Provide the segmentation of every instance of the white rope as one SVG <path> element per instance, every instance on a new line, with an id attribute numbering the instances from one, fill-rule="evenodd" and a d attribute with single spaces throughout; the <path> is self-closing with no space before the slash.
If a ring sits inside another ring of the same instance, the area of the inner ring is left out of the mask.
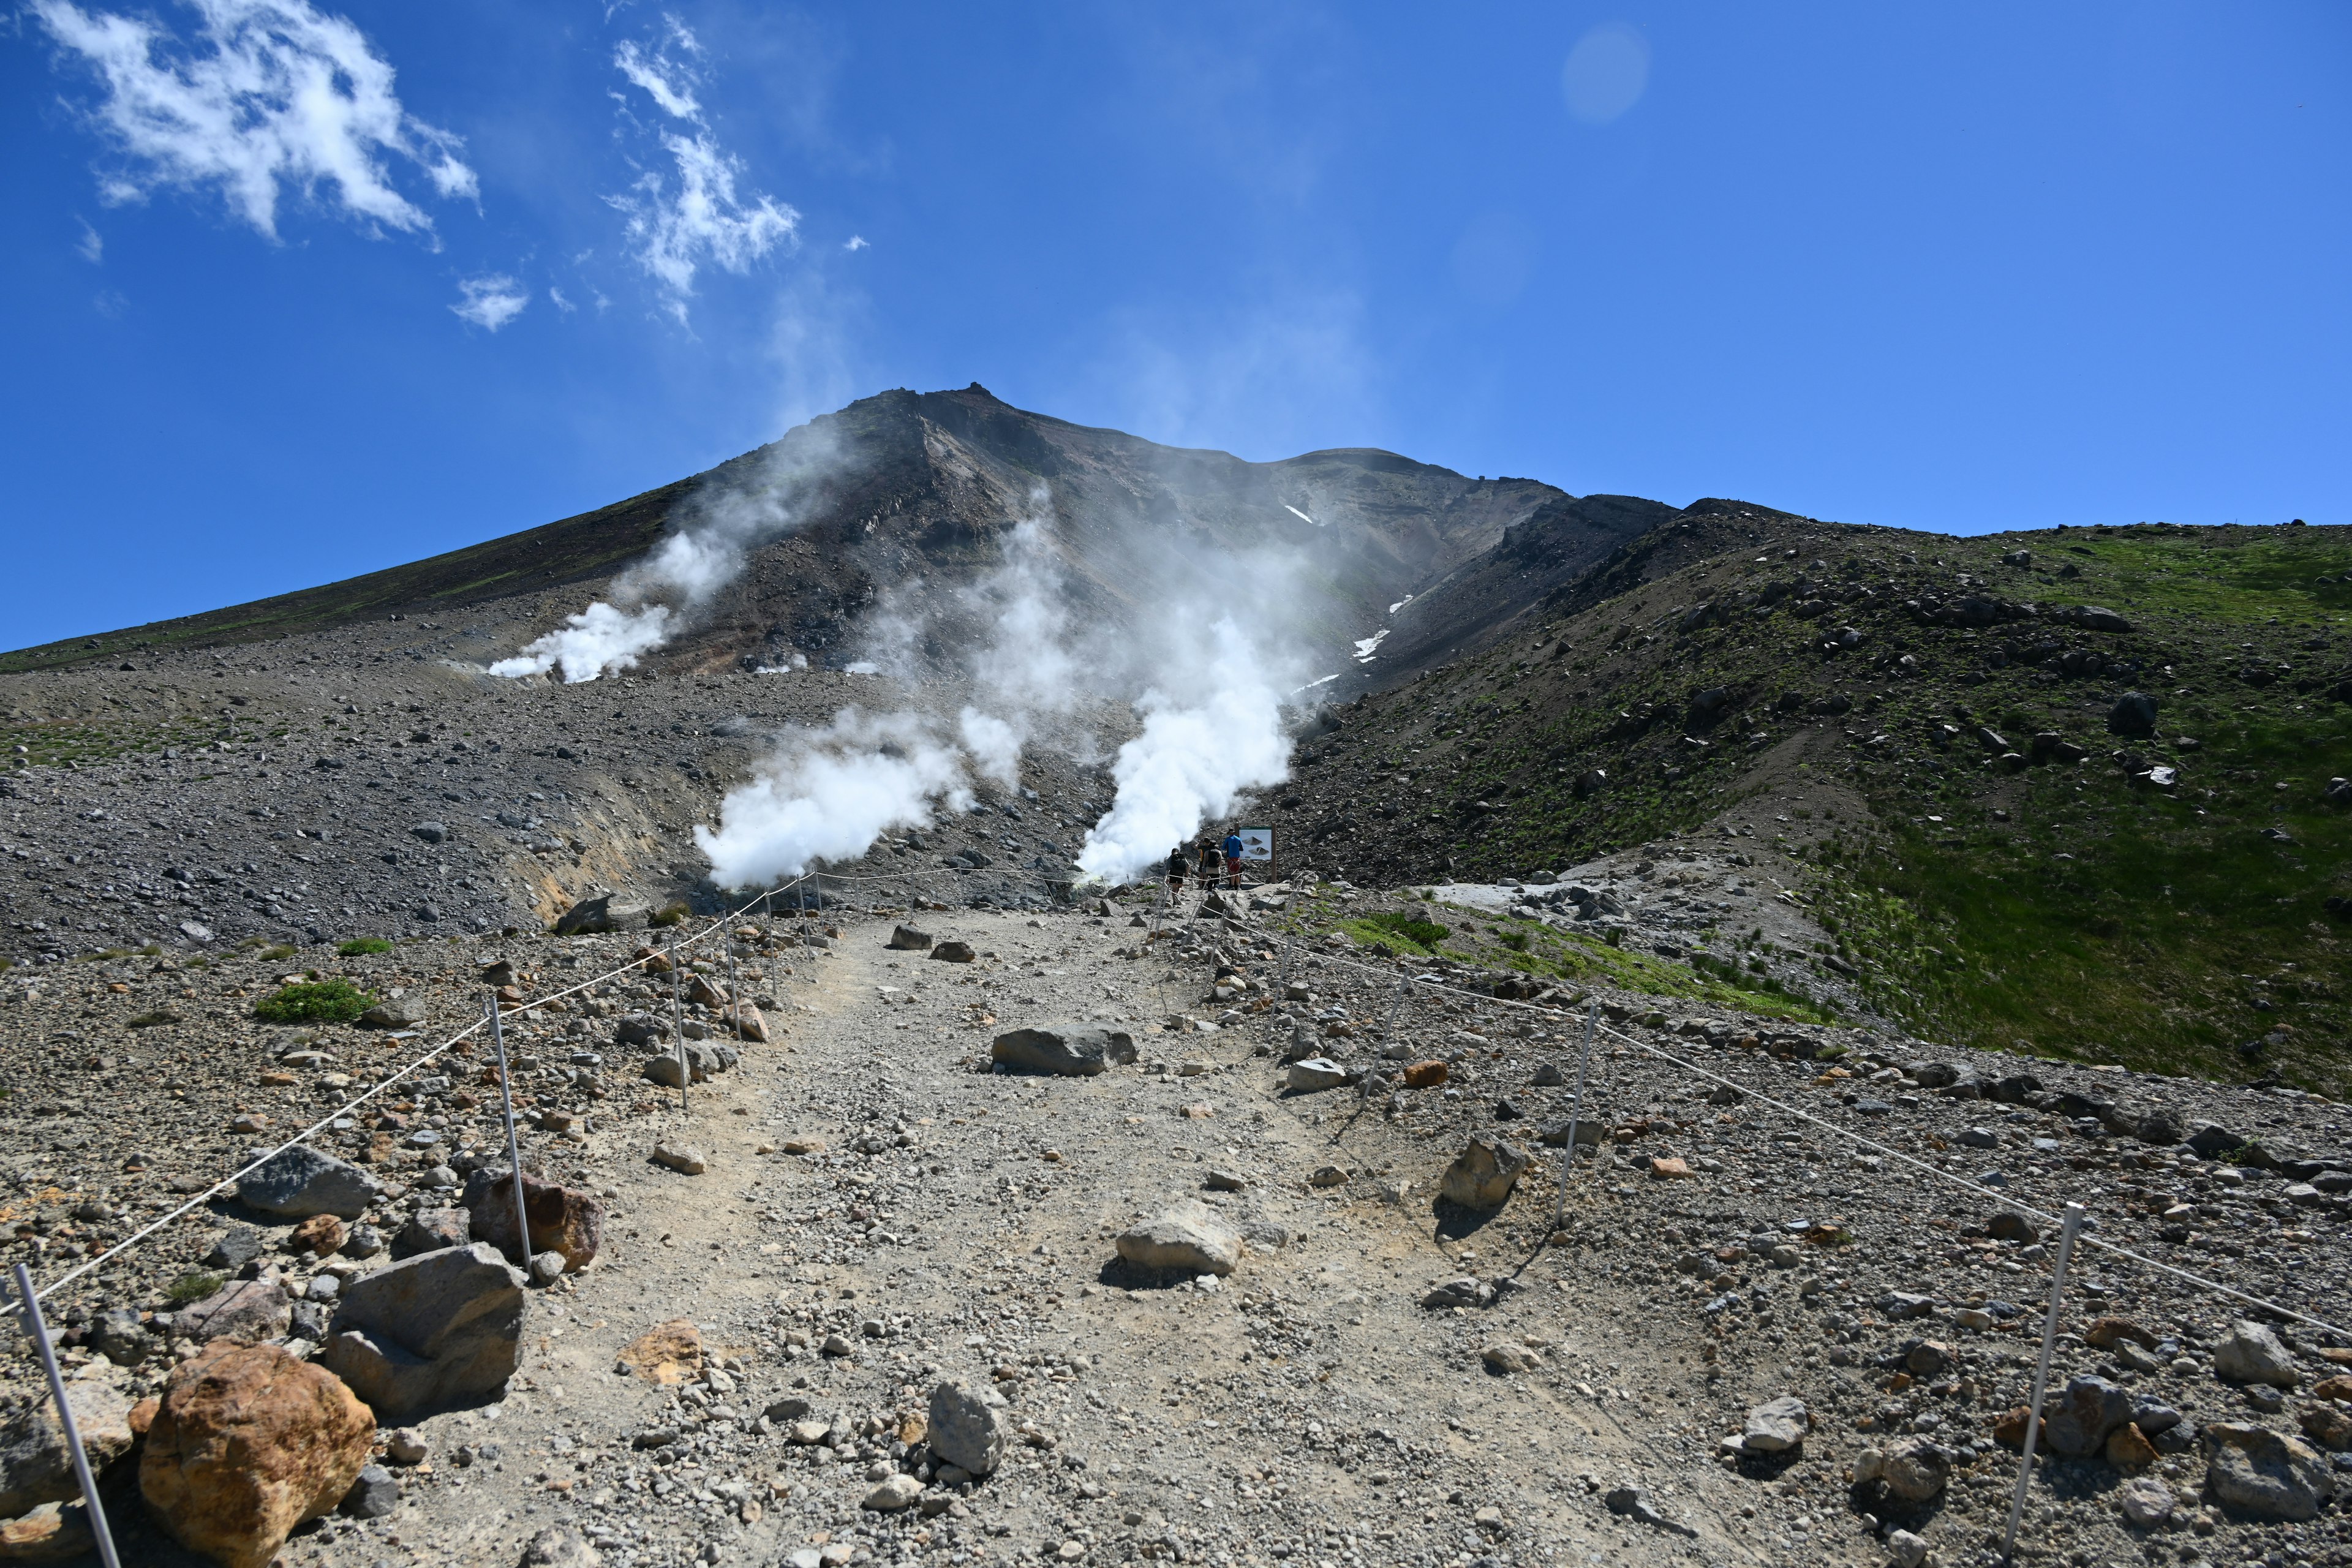
<path id="1" fill-rule="evenodd" d="M 1709 1081 L 1729 1087 L 1768 1106 L 1981 1197 L 2054 1224 L 2063 1223 L 2062 1216 L 1950 1173 L 1762 1093 L 1748 1085 L 1718 1075 L 1605 1024 L 1601 1030 L 1616 1038 Z M 2352 1336 L 2352 1332 L 2336 1324 L 2223 1284 L 2087 1233 L 2080 1238 L 2083 1244 L 2127 1258 L 2200 1287 L 2339 1335 Z M 1509 998 L 1502 998 L 1446 985 L 1434 975 L 1410 976 L 1410 984 L 1428 986 L 1436 992 L 1533 1012 L 1556 1019 L 1562 1016 L 1558 1009 Z M 1370 974 L 1382 973 L 1378 968 L 1333 954 L 1324 954 L 1328 961 Z"/>

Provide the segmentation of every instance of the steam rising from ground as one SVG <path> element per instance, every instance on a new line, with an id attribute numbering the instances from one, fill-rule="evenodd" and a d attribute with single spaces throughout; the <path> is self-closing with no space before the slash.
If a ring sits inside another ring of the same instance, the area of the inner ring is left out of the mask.
<path id="1" fill-rule="evenodd" d="M 1118 616 L 1087 614 L 1063 566 L 1040 491 L 1032 516 L 1007 532 L 1002 561 L 946 605 L 925 609 L 887 603 L 867 630 L 879 665 L 910 679 L 925 674 L 916 651 L 949 616 L 982 628 L 965 664 L 974 698 L 953 722 L 909 711 L 874 720 L 846 709 L 825 731 L 787 731 L 753 781 L 725 797 L 719 829 L 696 835 L 720 885 L 741 888 L 800 874 L 821 863 L 861 857 L 886 830 L 929 826 L 940 811 L 968 811 L 978 779 L 1017 785 L 1021 753 L 1044 727 L 1106 698 L 1133 704 L 1143 729 L 1117 753 L 1115 804 L 1087 834 L 1077 865 L 1086 876 L 1130 880 L 1232 808 L 1243 793 L 1286 778 L 1288 755 L 1279 695 L 1301 681 L 1282 616 L 1294 601 L 1286 563 L 1237 560 L 1197 545 L 1136 581 L 1227 584 L 1224 607 L 1202 605 L 1181 593 L 1158 597 Z"/>
<path id="2" fill-rule="evenodd" d="M 645 655 L 676 637 L 715 595 L 741 574 L 753 548 L 799 528 L 841 458 L 823 421 L 796 427 L 740 481 L 697 496 L 687 525 L 667 536 L 650 556 L 624 572 L 613 584 L 610 602 L 598 601 L 525 647 L 518 656 L 491 664 L 489 674 L 514 679 L 560 669 L 565 683 L 579 683 L 635 668 Z"/>

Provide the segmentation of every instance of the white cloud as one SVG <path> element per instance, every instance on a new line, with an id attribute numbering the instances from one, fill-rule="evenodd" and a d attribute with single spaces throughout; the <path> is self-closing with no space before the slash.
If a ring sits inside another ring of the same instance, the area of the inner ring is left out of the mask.
<path id="1" fill-rule="evenodd" d="M 103 238 L 87 220 L 78 218 L 82 233 L 76 246 L 77 252 L 93 265 L 100 264 L 103 255 Z"/>
<path id="2" fill-rule="evenodd" d="M 744 166 L 704 132 L 690 137 L 666 133 L 660 139 L 677 164 L 675 185 L 652 170 L 642 176 L 631 192 L 606 198 L 628 217 L 625 232 L 639 263 L 670 295 L 667 310 L 683 324 L 697 272 L 707 262 L 740 275 L 780 244 L 794 237 L 801 216 L 795 209 L 756 193 L 748 200 L 738 197 L 735 180 Z"/>
<path id="3" fill-rule="evenodd" d="M 110 202 L 139 201 L 157 187 L 217 188 L 232 213 L 273 238 L 281 186 L 325 199 L 362 224 L 430 234 L 431 218 L 392 184 L 388 159 L 414 163 L 443 197 L 471 198 L 478 194 L 475 173 L 458 158 L 461 140 L 407 113 L 394 92 L 394 70 L 353 24 L 298 0 L 188 0 L 197 16 L 194 40 L 184 39 L 151 18 L 83 10 L 68 0 L 32 0 L 31 9 L 59 44 L 97 69 L 107 92 L 91 114 L 126 162 L 100 177 L 102 196 Z"/>
<path id="4" fill-rule="evenodd" d="M 677 167 L 674 184 L 655 170 L 646 170 L 628 192 L 605 198 L 628 219 L 625 231 L 638 263 L 664 287 L 668 312 L 684 324 L 696 274 L 707 263 L 740 275 L 776 247 L 795 238 L 800 219 L 797 210 L 758 192 L 739 197 L 736 180 L 745 168 L 740 159 L 722 149 L 708 128 L 693 89 L 701 79 L 697 68 L 672 57 L 670 47 L 696 57 L 703 52 L 694 35 L 675 15 L 665 15 L 668 45 L 650 57 L 634 42 L 625 42 L 615 53 L 615 68 L 667 113 L 695 127 L 690 135 L 664 131 L 658 139 Z"/>
<path id="5" fill-rule="evenodd" d="M 843 247 L 845 251 L 854 252 L 870 247 L 870 243 L 862 237 L 854 235 Z"/>
<path id="6" fill-rule="evenodd" d="M 551 286 L 548 292 L 551 302 L 561 310 L 568 314 L 578 309 L 562 292 L 560 288 Z"/>
<path id="7" fill-rule="evenodd" d="M 512 277 L 503 274 L 489 274 L 460 280 L 461 302 L 448 307 L 463 320 L 494 332 L 519 316 L 529 304 L 530 295 Z"/>
<path id="8" fill-rule="evenodd" d="M 658 107 L 672 117 L 695 121 L 700 120 L 700 106 L 693 91 L 694 73 L 679 66 L 662 54 L 646 57 L 633 41 L 625 41 L 616 52 L 614 65 L 633 83 L 651 96 Z"/>

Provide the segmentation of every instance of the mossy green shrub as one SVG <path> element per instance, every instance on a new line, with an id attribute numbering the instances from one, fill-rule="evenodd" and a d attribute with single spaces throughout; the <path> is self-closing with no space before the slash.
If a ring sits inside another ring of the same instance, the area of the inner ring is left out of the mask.
<path id="1" fill-rule="evenodd" d="M 375 998 L 341 977 L 313 982 L 302 982 L 282 986 L 276 994 L 257 1003 L 254 1015 L 262 1021 L 275 1023 L 346 1023 L 353 1021 L 374 1004 Z"/>

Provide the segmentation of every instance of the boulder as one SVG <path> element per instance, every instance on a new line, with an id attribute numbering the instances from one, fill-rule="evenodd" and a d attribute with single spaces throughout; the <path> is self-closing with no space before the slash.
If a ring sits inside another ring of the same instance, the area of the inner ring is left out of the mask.
<path id="1" fill-rule="evenodd" d="M 1241 1248 L 1240 1239 L 1204 1205 L 1188 1200 L 1118 1235 L 1115 1245 L 1119 1258 L 1142 1268 L 1193 1274 L 1230 1275 L 1237 1265 Z"/>
<path id="2" fill-rule="evenodd" d="M 357 1167 L 302 1144 L 281 1150 L 240 1181 L 237 1194 L 246 1206 L 296 1220 L 327 1212 L 347 1220 L 356 1219 L 382 1195 L 382 1185 Z"/>
<path id="3" fill-rule="evenodd" d="M 2267 1428 L 2248 1425 L 2216 1423 L 2201 1430 L 2208 1460 L 2207 1486 L 2216 1500 L 2233 1510 L 2261 1519 L 2291 1521 L 2311 1521 L 2334 1491 L 2334 1478 L 2327 1459 L 2298 1440 Z"/>
<path id="4" fill-rule="evenodd" d="M 2324 1449 L 2338 1453 L 2352 1452 L 2352 1414 L 2342 1405 L 2324 1403 L 2305 1406 L 2298 1413 L 2298 1423 L 2305 1437 Z"/>
<path id="5" fill-rule="evenodd" d="M 759 1008 L 746 1001 L 740 1007 L 738 1038 L 761 1043 L 768 1043 L 772 1040 L 771 1027 Z"/>
<path id="6" fill-rule="evenodd" d="M 525 1310 L 524 1276 L 486 1244 L 474 1243 L 399 1261 L 353 1281 L 347 1289 L 318 1361 L 341 1377 L 385 1419 L 400 1419 L 500 1388 L 519 1366 Z"/>
<path id="7" fill-rule="evenodd" d="M 1478 1353 L 1482 1363 L 1489 1372 L 1498 1375 L 1508 1375 L 1534 1371 L 1540 1363 L 1532 1349 L 1507 1341 L 1495 1341 L 1482 1346 Z"/>
<path id="8" fill-rule="evenodd" d="M 2230 1333 L 2214 1348 L 2213 1368 L 2217 1376 L 2233 1382 L 2268 1384 L 2291 1390 L 2301 1381 L 2301 1372 L 2295 1359 L 2267 1327 L 2242 1319 L 2233 1323 Z"/>
<path id="9" fill-rule="evenodd" d="M 931 934 L 903 924 L 896 926 L 887 946 L 889 950 L 907 951 L 928 951 L 934 946 L 934 938 Z"/>
<path id="10" fill-rule="evenodd" d="M 1749 1453 L 1782 1453 L 1800 1447 L 1812 1426 L 1810 1414 L 1802 1401 L 1795 1396 L 1781 1396 L 1749 1410 L 1742 1440 L 1742 1451 Z"/>
<path id="11" fill-rule="evenodd" d="M 66 1503 L 54 1501 L 41 1504 L 26 1514 L 0 1522 L 0 1562 L 39 1562 L 82 1561 L 95 1558 L 96 1542 L 84 1506 L 78 1500 Z"/>
<path id="12" fill-rule="evenodd" d="M 618 932 L 641 926 L 650 911 L 650 906 L 640 900 L 626 900 L 620 895 L 609 893 L 578 900 L 559 917 L 553 929 L 560 935 Z"/>
<path id="13" fill-rule="evenodd" d="M 939 941 L 929 951 L 929 957 L 934 960 L 952 963 L 968 963 L 974 962 L 978 956 L 976 951 L 967 942 L 957 940 Z"/>
<path id="14" fill-rule="evenodd" d="M 684 1046 L 687 1081 L 698 1084 L 739 1063 L 740 1053 L 719 1042 L 689 1041 Z M 647 1058 L 641 1068 L 644 1078 L 667 1088 L 679 1088 L 681 1070 L 677 1048 L 674 1045 L 658 1055 Z"/>
<path id="15" fill-rule="evenodd" d="M 1444 1060 L 1431 1058 L 1410 1063 L 1402 1070 L 1402 1080 L 1406 1088 L 1418 1089 L 1436 1087 L 1444 1084 L 1450 1075 L 1449 1066 Z"/>
<path id="16" fill-rule="evenodd" d="M 992 1474 L 1002 1462 L 1009 1439 L 1008 1426 L 1002 1414 L 1005 1401 L 992 1388 L 962 1381 L 944 1381 L 934 1386 L 928 1404 L 928 1445 L 934 1458 L 979 1477 Z"/>
<path id="17" fill-rule="evenodd" d="M 290 1326 L 291 1299 L 273 1268 L 252 1279 L 231 1281 L 216 1292 L 180 1310 L 174 1317 L 177 1333 L 203 1342 L 224 1340 L 254 1342 L 283 1337 Z"/>
<path id="18" fill-rule="evenodd" d="M 1441 1197 L 1466 1208 L 1494 1209 L 1506 1203 L 1519 1178 L 1530 1163 L 1528 1154 L 1510 1142 L 1486 1134 L 1472 1135 L 1462 1153 L 1445 1169 L 1441 1184 Z"/>
<path id="19" fill-rule="evenodd" d="M 1011 1030 L 996 1037 L 992 1046 L 992 1060 L 1014 1070 L 1064 1076 L 1097 1076 L 1110 1065 L 1134 1063 L 1138 1050 L 1129 1032 L 1099 1025 L 1068 1024 L 1031 1026 Z"/>
<path id="20" fill-rule="evenodd" d="M 521 1559 L 522 1568 L 602 1568 L 604 1558 L 577 1526 L 566 1524 L 550 1526 L 541 1531 L 528 1544 Z"/>
<path id="21" fill-rule="evenodd" d="M 1318 1056 L 1292 1062 L 1288 1068 L 1286 1081 L 1286 1089 L 1296 1092 L 1316 1092 L 1343 1086 L 1348 1082 L 1347 1069 L 1333 1060 Z"/>
<path id="22" fill-rule="evenodd" d="M 2154 1478 L 2141 1477 L 2126 1482 L 2118 1494 L 2118 1504 L 2128 1524 L 2137 1530 L 2150 1530 L 2164 1524 L 2171 1516 L 2177 1505 L 2177 1500 L 2169 1489 Z"/>
<path id="23" fill-rule="evenodd" d="M 887 1476 L 863 1500 L 862 1506 L 868 1510 L 888 1512 L 901 1511 L 914 1505 L 923 1491 L 922 1483 L 912 1475 L 899 1472 Z"/>
<path id="24" fill-rule="evenodd" d="M 1924 1436 L 1901 1439 L 1885 1448 L 1865 1448 L 1854 1463 L 1855 1484 L 1881 1483 L 1892 1496 L 1912 1502 L 1927 1502 L 1943 1491 L 1948 1479 L 1951 1458 L 1942 1447 Z"/>
<path id="25" fill-rule="evenodd" d="M 550 1250 L 562 1255 L 564 1272 L 578 1272 L 589 1267 L 599 1252 L 604 1215 L 602 1202 L 589 1193 L 524 1175 L 522 1191 L 529 1234 L 527 1247 L 518 1237 L 512 1174 L 484 1168 L 467 1177 L 463 1204 L 470 1215 L 469 1238 L 488 1243 L 518 1264 Z"/>
<path id="26" fill-rule="evenodd" d="M 2102 1453 L 2111 1433 L 2132 1420 L 2134 1401 L 2126 1391 L 2096 1375 L 2072 1378 L 2045 1411 L 2042 1443 L 2051 1454 L 2067 1458 L 2089 1458 Z"/>
<path id="27" fill-rule="evenodd" d="M 659 1142 L 652 1151 L 651 1159 L 656 1163 L 683 1174 L 695 1175 L 703 1173 L 709 1170 L 708 1159 L 701 1151 L 691 1145 Z"/>
<path id="28" fill-rule="evenodd" d="M 401 1483 L 394 1473 L 383 1466 L 371 1464 L 363 1468 L 339 1505 L 340 1511 L 349 1516 L 365 1520 L 385 1517 L 397 1506 L 401 1494 Z"/>
<path id="29" fill-rule="evenodd" d="M 2158 719 L 2158 704 L 2154 697 L 2137 691 L 2125 692 L 2108 711 L 2106 721 L 2108 731 L 2120 736 L 2144 738 L 2154 736 Z"/>
<path id="30" fill-rule="evenodd" d="M 86 1343 L 114 1364 L 126 1367 L 137 1365 L 161 1345 L 147 1331 L 136 1310 L 125 1307 L 103 1310 L 90 1325 Z"/>
<path id="31" fill-rule="evenodd" d="M 391 1257 L 396 1261 L 430 1252 L 465 1245 L 470 1237 L 471 1215 L 465 1207 L 438 1207 L 417 1209 L 391 1242 Z"/>
<path id="32" fill-rule="evenodd" d="M 2038 1228 L 2029 1216 L 2013 1211 L 2003 1211 L 1994 1215 L 1988 1223 L 1987 1235 L 1993 1239 L 2030 1246 L 2041 1239 Z"/>
<path id="33" fill-rule="evenodd" d="M 179 1366 L 169 1380 L 146 1439 L 139 1468 L 142 1494 L 165 1529 L 183 1545 L 230 1568 L 267 1568 L 293 1529 L 336 1508 L 368 1462 L 376 1426 L 369 1409 L 331 1372 L 266 1345 L 215 1345 Z"/>
<path id="34" fill-rule="evenodd" d="M 365 1027 L 396 1029 L 407 1028 L 423 1024 L 426 1017 L 426 1009 L 422 997 L 404 996 L 379 1001 L 361 1015 L 358 1024 Z"/>
<path id="35" fill-rule="evenodd" d="M 78 1480 L 55 1410 L 44 1389 L 37 1402 L 21 1408 L 0 1427 L 0 1518 L 14 1518 L 47 1502 L 62 1502 L 79 1497 Z M 99 1381 L 75 1380 L 68 1384 L 68 1396 L 84 1451 L 96 1473 L 128 1452 L 135 1437 L 131 1423 L 131 1400 L 110 1385 Z"/>

